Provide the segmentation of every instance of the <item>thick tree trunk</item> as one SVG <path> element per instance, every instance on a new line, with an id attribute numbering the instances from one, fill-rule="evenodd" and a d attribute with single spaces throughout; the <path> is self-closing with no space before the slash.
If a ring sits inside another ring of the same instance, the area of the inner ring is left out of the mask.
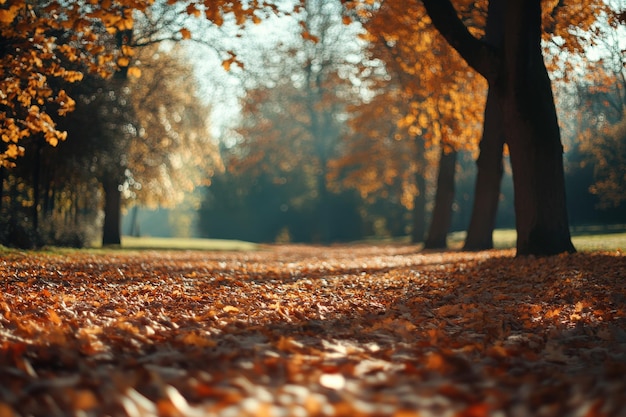
<path id="1" fill-rule="evenodd" d="M 480 153 L 477 163 L 477 173 L 472 213 L 466 239 L 463 250 L 483 250 L 493 248 L 493 233 L 500 194 L 500 188 L 503 171 L 503 147 L 504 143 L 503 120 L 499 102 L 493 90 L 489 90 L 485 111 L 483 134 L 480 144 Z"/>
<path id="2" fill-rule="evenodd" d="M 541 47 L 541 0 L 508 0 L 504 54 L 506 81 L 502 94 L 503 112 L 506 136 L 510 151 L 514 185 L 518 255 L 548 255 L 575 251 L 571 242 L 566 205 L 563 165 L 563 151 L 551 84 L 543 59 Z"/>
<path id="3" fill-rule="evenodd" d="M 435 198 L 435 204 L 427 238 L 425 244 L 425 249 L 443 249 L 447 247 L 447 235 L 450 227 L 452 215 L 452 208 L 454 200 L 454 188 L 457 153 L 455 150 L 446 152 L 442 146 L 440 159 L 436 193 Z"/>
<path id="4" fill-rule="evenodd" d="M 121 193 L 119 189 L 119 185 L 115 178 L 108 177 L 103 179 L 102 183 L 103 187 L 105 200 L 104 209 L 104 220 L 102 242 L 102 246 L 111 245 L 121 245 L 121 235 L 120 231 L 121 225 Z"/>
<path id="5" fill-rule="evenodd" d="M 489 81 L 490 89 L 494 88 L 503 112 L 504 132 L 510 150 L 514 183 L 518 255 L 548 255 L 575 251 L 571 242 L 565 200 L 565 191 L 561 141 L 550 81 L 543 60 L 541 48 L 541 0 L 490 0 L 504 7 L 504 24 L 503 47 L 499 48 L 473 37 L 458 17 L 450 0 L 422 0 L 433 23 L 446 39 L 468 63 Z"/>

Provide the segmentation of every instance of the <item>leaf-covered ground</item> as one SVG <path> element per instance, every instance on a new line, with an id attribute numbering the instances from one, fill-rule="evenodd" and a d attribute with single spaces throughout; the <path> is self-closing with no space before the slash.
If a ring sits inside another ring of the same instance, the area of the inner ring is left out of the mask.
<path id="1" fill-rule="evenodd" d="M 275 246 L 256 252 L 221 253 L 172 251 L 89 254 L 0 253 L 0 417 L 13 416 L 388 416 L 625 416 L 626 406 L 626 256 L 620 252 L 566 255 L 549 258 L 514 258 L 511 250 L 470 253 L 423 253 L 410 246 L 368 246 L 346 247 Z"/>

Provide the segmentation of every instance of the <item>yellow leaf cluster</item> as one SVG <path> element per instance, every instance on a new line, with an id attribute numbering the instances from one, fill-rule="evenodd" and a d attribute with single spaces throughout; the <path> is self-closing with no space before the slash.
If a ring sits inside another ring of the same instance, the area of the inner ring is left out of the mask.
<path id="1" fill-rule="evenodd" d="M 33 2 L 25 0 L 10 1 L 0 1 L 0 38 L 4 40 L 3 49 L 7 51 L 0 59 L 0 104 L 3 110 L 0 114 L 0 129 L 3 141 L 15 143 L 31 135 L 41 133 L 52 146 L 64 139 L 64 134 L 56 129 L 55 121 L 47 112 L 49 108 L 54 108 L 59 116 L 65 115 L 73 109 L 75 102 L 63 91 L 59 91 L 52 80 L 61 79 L 67 82 L 77 82 L 82 80 L 84 74 L 74 69 L 81 67 L 103 77 L 108 77 L 120 67 L 128 67 L 128 75 L 136 78 L 141 76 L 140 68 L 130 66 L 135 52 L 130 44 L 120 45 L 118 51 L 111 51 L 98 28 L 103 28 L 110 34 L 133 30 L 134 24 L 133 14 L 137 11 L 144 11 L 154 4 L 154 0 L 86 0 L 82 2 L 64 2 L 57 0 L 45 2 Z M 237 24 L 243 24 L 249 21 L 259 23 L 261 18 L 257 13 L 265 6 L 265 2 L 250 2 L 219 0 L 218 1 L 185 2 L 186 14 L 199 18 L 204 12 L 204 17 L 219 26 L 223 24 L 226 15 L 232 15 Z M 7 165 L 17 154 L 15 147 L 4 152 L 0 151 L 0 164 Z M 179 31 L 183 39 L 190 39 L 191 33 L 186 27 Z M 240 64 L 232 57 L 223 63 L 227 70 L 234 63 Z M 30 111 L 34 104 L 40 110 L 35 114 Z M 168 0 L 167 5 L 177 4 L 180 0 Z M 56 106 L 45 106 L 52 103 Z"/>
<path id="2" fill-rule="evenodd" d="M 378 97 L 353 109 L 356 115 L 351 124 L 357 133 L 348 145 L 351 153 L 356 152 L 358 158 L 344 157 L 334 165 L 335 177 L 338 172 L 351 172 L 344 179 L 345 185 L 355 187 L 365 194 L 383 193 L 389 183 L 401 188 L 401 200 L 406 207 L 412 207 L 414 197 L 423 192 L 415 183 L 416 171 L 426 175 L 424 163 L 434 164 L 438 154 L 429 149 L 441 146 L 475 151 L 480 138 L 486 90 L 486 83 L 469 68 L 430 24 L 430 20 L 420 2 L 388 1 L 377 3 L 373 8 L 371 1 L 352 1 L 350 8 L 362 10 L 360 16 L 368 16 L 364 24 L 367 34 L 361 38 L 369 42 L 368 53 L 371 58 L 384 62 L 389 79 L 374 81 Z M 455 1 L 455 6 L 467 21 L 474 22 L 473 32 L 480 34 L 487 2 Z M 366 156 L 359 149 L 370 149 Z M 383 113 L 377 113 L 378 109 L 384 109 Z"/>
<path id="3" fill-rule="evenodd" d="M 20 6 L 16 4 L 13 5 L 12 5 L 7 9 L 0 9 L 0 23 L 3 24 L 8 24 L 12 23 L 15 19 L 19 10 Z"/>

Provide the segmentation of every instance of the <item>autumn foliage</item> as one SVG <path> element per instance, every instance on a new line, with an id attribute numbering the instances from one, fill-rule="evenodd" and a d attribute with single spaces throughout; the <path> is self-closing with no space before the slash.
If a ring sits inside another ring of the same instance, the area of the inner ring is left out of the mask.
<path id="1" fill-rule="evenodd" d="M 0 262 L 0 416 L 37 415 L 197 416 L 202 415 L 270 416 L 275 415 L 348 416 L 486 415 L 611 416 L 624 415 L 626 319 L 626 260 L 622 252 L 584 253 L 546 258 L 513 258 L 512 250 L 475 253 L 420 253 L 415 246 L 300 247 L 275 245 L 256 252 L 224 253 L 188 252 L 118 252 L 86 254 L 3 253 Z"/>
<path id="2" fill-rule="evenodd" d="M 132 27 L 132 8 L 146 9 L 148 1 L 129 1 L 125 4 L 118 2 L 73 2 L 69 4 L 55 1 L 34 3 L 26 2 L 3 2 L 0 6 L 0 38 L 2 42 L 0 88 L 3 94 L 0 98 L 3 110 L 0 114 L 0 126 L 5 147 L 2 151 L 0 162 L 4 165 L 12 165 L 11 161 L 22 154 L 21 140 L 40 133 L 51 146 L 66 138 L 66 133 L 58 130 L 54 118 L 65 114 L 73 109 L 75 103 L 61 86 L 63 82 L 77 82 L 83 78 L 82 70 L 99 73 L 105 76 L 113 70 L 115 55 L 107 49 L 103 39 L 107 34 Z"/>
<path id="3" fill-rule="evenodd" d="M 339 178 L 347 186 L 357 188 L 365 197 L 374 194 L 387 195 L 389 186 L 395 183 L 399 184 L 402 204 L 409 209 L 413 208 L 415 196 L 427 192 L 415 182 L 416 176 L 426 177 L 425 165 L 436 166 L 439 153 L 431 150 L 442 148 L 447 152 L 458 150 L 476 151 L 483 117 L 486 85 L 461 59 L 432 26 L 420 1 L 404 1 L 364 2 L 346 2 L 347 11 L 356 20 L 362 21 L 365 32 L 362 36 L 368 46 L 365 53 L 370 61 L 362 64 L 363 77 L 370 82 L 373 98 L 357 104 L 351 109 L 353 113 L 350 123 L 353 130 L 345 139 L 347 150 L 343 156 L 333 161 L 331 175 L 333 179 Z M 476 27 L 485 22 L 481 8 L 464 7 L 468 18 L 474 14 Z M 382 62 L 384 76 L 371 67 L 371 61 Z"/>
<path id="4" fill-rule="evenodd" d="M 106 78 L 121 68 L 129 75 L 139 77 L 141 70 L 132 64 L 133 48 L 123 38 L 134 29 L 135 13 L 142 13 L 155 4 L 154 0 L 85 0 L 66 2 L 53 0 L 37 2 L 3 0 L 0 4 L 0 102 L 0 126 L 4 146 L 0 150 L 0 164 L 13 167 L 15 159 L 23 154 L 25 148 L 19 144 L 21 140 L 34 135 L 43 135 L 46 142 L 53 146 L 66 138 L 67 133 L 57 128 L 58 117 L 66 114 L 74 108 L 75 102 L 65 91 L 63 84 L 81 81 L 85 73 L 93 73 Z M 221 0 L 217 1 L 205 1 L 169 0 L 158 7 L 179 7 L 182 14 L 205 19 L 220 27 L 228 17 L 232 17 L 238 26 L 248 21 L 259 22 L 261 9 L 271 12 L 277 10 L 276 6 L 256 1 L 251 4 Z M 179 31 L 181 40 L 191 38 L 191 31 L 183 26 Z"/>

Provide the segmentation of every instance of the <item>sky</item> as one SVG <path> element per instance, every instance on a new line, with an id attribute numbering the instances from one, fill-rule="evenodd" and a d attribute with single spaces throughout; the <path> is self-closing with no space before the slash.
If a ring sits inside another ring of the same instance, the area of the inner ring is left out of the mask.
<path id="1" fill-rule="evenodd" d="M 198 33 L 204 39 L 213 39 L 212 46 L 189 43 L 188 54 L 195 67 L 200 86 L 200 95 L 211 104 L 213 110 L 211 120 L 212 132 L 215 137 L 227 140 L 224 136 L 237 121 L 240 115 L 239 108 L 239 99 L 245 92 L 245 85 L 254 83 L 255 77 L 263 77 L 263 72 L 267 68 L 259 68 L 258 63 L 263 55 L 268 55 L 280 45 L 302 44 L 300 25 L 294 17 L 271 15 L 258 24 L 249 24 L 241 31 L 235 25 L 226 24 L 223 28 L 205 27 L 201 28 Z M 227 52 L 232 50 L 245 65 L 244 69 L 232 64 L 230 71 L 225 71 L 221 62 L 231 56 Z M 361 29 L 354 22 L 349 29 L 346 25 L 346 31 L 353 31 L 355 43 L 362 42 L 357 39 L 356 32 Z"/>

